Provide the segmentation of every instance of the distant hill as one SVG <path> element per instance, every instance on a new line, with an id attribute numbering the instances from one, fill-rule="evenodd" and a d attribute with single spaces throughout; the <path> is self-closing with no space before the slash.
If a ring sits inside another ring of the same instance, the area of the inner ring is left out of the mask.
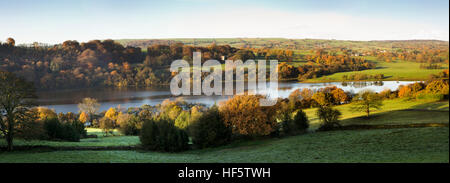
<path id="1" fill-rule="evenodd" d="M 420 47 L 424 46 L 429 47 L 448 47 L 449 43 L 448 41 L 432 40 L 397 40 L 375 41 L 358 41 L 336 40 L 306 39 L 296 39 L 274 38 L 197 38 L 175 38 L 171 39 L 124 39 L 114 40 L 126 46 L 131 46 L 145 48 L 152 45 L 159 44 L 164 44 L 168 45 L 180 42 L 186 45 L 201 46 L 207 46 L 213 44 L 221 45 L 225 44 L 239 48 L 258 48 L 262 47 L 273 48 L 286 48 L 298 50 L 306 50 L 319 47 L 329 48 L 346 47 L 353 49 L 371 49 L 375 48 L 380 49 L 388 49 L 403 48 L 407 45 L 414 47 Z"/>

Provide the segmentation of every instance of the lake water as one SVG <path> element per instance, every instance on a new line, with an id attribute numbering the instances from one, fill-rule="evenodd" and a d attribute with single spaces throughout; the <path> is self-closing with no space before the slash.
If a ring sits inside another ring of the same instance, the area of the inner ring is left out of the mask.
<path id="1" fill-rule="evenodd" d="M 44 92 L 38 92 L 38 105 L 54 109 L 57 113 L 61 112 L 65 113 L 70 112 L 78 113 L 78 108 L 77 104 L 84 98 L 88 97 L 97 99 L 101 105 L 100 111 L 104 111 L 112 107 L 122 106 L 120 108 L 138 107 L 145 104 L 150 105 L 160 104 L 164 99 L 176 99 L 178 96 L 172 96 L 168 87 L 163 88 L 149 88 L 141 89 L 131 88 L 123 89 L 111 88 L 64 90 Z M 288 97 L 291 92 L 297 89 L 302 88 L 318 89 L 333 85 L 343 89 L 345 91 L 356 93 L 362 90 L 369 89 L 378 92 L 388 89 L 394 90 L 398 88 L 399 85 L 406 85 L 416 82 L 414 81 L 385 81 L 380 83 L 370 82 L 350 82 L 344 83 L 340 82 L 324 83 L 310 83 L 282 82 L 278 83 L 278 96 L 284 98 Z M 202 103 L 208 105 L 212 105 L 228 99 L 232 96 L 216 96 L 182 96 L 184 100 L 190 103 Z M 275 97 L 276 89 L 269 89 L 264 92 L 257 92 L 260 93 L 268 93 L 270 97 Z"/>

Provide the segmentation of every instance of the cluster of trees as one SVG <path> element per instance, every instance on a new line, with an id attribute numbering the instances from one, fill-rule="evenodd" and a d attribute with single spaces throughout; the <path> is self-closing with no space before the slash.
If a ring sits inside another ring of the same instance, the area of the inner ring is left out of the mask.
<path id="1" fill-rule="evenodd" d="M 352 94 L 334 86 L 329 87 L 321 88 L 317 90 L 313 90 L 308 88 L 299 89 L 295 90 L 289 95 L 289 99 L 294 102 L 296 106 L 303 108 L 308 108 L 321 106 L 328 105 L 336 105 L 348 103 L 352 100 Z"/>
<path id="2" fill-rule="evenodd" d="M 277 60 L 280 62 L 292 62 L 293 60 L 294 53 L 292 50 L 288 49 L 280 49 L 260 48 L 251 48 L 248 50 L 250 50 L 254 53 L 256 58 L 260 59 L 269 60 Z"/>
<path id="3" fill-rule="evenodd" d="M 299 80 L 304 80 L 323 76 L 339 72 L 357 71 L 375 68 L 375 64 L 368 61 L 361 57 L 354 57 L 349 54 L 337 54 L 333 52 L 328 52 L 322 49 L 318 49 L 314 54 L 305 56 L 308 63 L 297 67 L 284 63 L 278 64 L 279 77 L 282 79 L 289 79 L 296 78 Z"/>
<path id="4" fill-rule="evenodd" d="M 158 44 L 149 46 L 146 51 L 142 51 L 139 47 L 124 46 L 112 40 L 95 40 L 84 43 L 80 43 L 76 41 L 66 41 L 61 44 L 51 46 L 35 44 L 26 46 L 16 46 L 14 39 L 8 38 L 7 42 L 0 45 L 0 70 L 11 72 L 23 77 L 28 81 L 33 82 L 38 89 L 55 89 L 82 88 L 100 86 L 127 87 L 126 86 L 146 87 L 158 85 L 168 84 L 172 76 L 167 67 L 175 60 L 182 59 L 192 62 L 193 58 L 193 52 L 202 52 L 202 61 L 213 59 L 221 61 L 228 59 L 235 60 L 262 59 L 277 59 L 281 61 L 292 61 L 292 50 L 270 49 L 240 49 L 234 48 L 228 45 L 218 45 L 214 44 L 204 47 L 200 47 L 185 45 L 181 43 L 172 43 L 168 45 Z"/>
<path id="5" fill-rule="evenodd" d="M 343 75 L 342 78 L 345 81 L 351 81 L 372 80 L 381 80 L 385 78 L 384 74 L 376 74 L 370 75 L 362 73 L 356 73 L 358 74 Z"/>
<path id="6" fill-rule="evenodd" d="M 383 60 L 389 62 L 396 60 L 402 60 L 415 62 L 431 64 L 436 63 L 449 63 L 449 52 L 448 48 L 437 48 L 427 47 L 422 47 L 406 48 L 402 48 L 391 50 L 373 50 L 370 55 L 376 56 L 379 60 Z"/>

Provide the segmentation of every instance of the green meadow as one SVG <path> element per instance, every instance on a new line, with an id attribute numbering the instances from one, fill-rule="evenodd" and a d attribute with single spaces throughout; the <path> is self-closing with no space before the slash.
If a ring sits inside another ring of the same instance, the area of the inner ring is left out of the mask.
<path id="1" fill-rule="evenodd" d="M 412 62 L 406 61 L 402 61 L 398 60 L 391 62 L 378 61 L 373 57 L 367 57 L 367 59 L 376 64 L 376 68 L 367 70 L 360 71 L 344 72 L 335 73 L 330 75 L 324 76 L 317 78 L 304 81 L 302 82 L 331 82 L 342 81 L 343 75 L 364 74 L 371 75 L 380 74 L 384 74 L 384 79 L 382 80 L 389 81 L 416 81 L 427 80 L 431 74 L 436 74 L 440 72 L 444 69 L 449 69 L 448 64 L 442 64 L 442 69 L 421 69 L 420 67 L 421 63 Z"/>

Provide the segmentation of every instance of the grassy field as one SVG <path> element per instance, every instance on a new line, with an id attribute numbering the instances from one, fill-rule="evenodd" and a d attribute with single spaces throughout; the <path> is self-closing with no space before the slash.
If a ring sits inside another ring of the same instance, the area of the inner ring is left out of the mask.
<path id="1" fill-rule="evenodd" d="M 425 128 L 415 128 L 335 131 L 327 132 L 312 132 L 302 135 L 278 139 L 264 139 L 238 142 L 222 147 L 199 150 L 195 150 L 179 153 L 169 153 L 122 150 L 89 150 L 47 151 L 43 150 L 19 151 L 10 153 L 6 152 L 0 152 L 0 162 L 444 162 L 449 163 L 449 132 L 448 127 L 427 127 Z M 395 99 L 385 101 L 382 109 L 374 112 L 373 117 L 366 119 L 361 117 L 365 113 L 352 112 L 349 104 L 336 107 L 343 113 L 342 125 L 359 124 L 403 124 L 426 123 L 449 123 L 449 106 L 448 101 L 440 102 L 436 101 Z M 137 136 L 117 136 L 103 137 L 99 129 L 88 129 L 89 134 L 97 134 L 100 138 L 84 139 L 78 142 L 30 141 L 16 140 L 16 145 L 36 145 L 77 147 L 110 146 L 132 146 L 140 144 Z M 307 109 L 306 112 L 310 120 L 313 129 L 319 125 L 315 115 L 315 109 Z M 0 140 L 0 145 L 4 144 L 4 140 Z"/>
<path id="2" fill-rule="evenodd" d="M 312 133 L 280 139 L 273 139 L 241 142 L 222 147 L 202 150 L 195 150 L 179 153 L 140 152 L 134 151 L 68 151 L 0 153 L 0 162 L 181 162 L 254 162 L 367 162 L 449 162 L 449 128 L 438 128 L 430 127 L 428 128 L 390 129 L 376 130 L 346 131 L 339 131 Z"/>
<path id="3" fill-rule="evenodd" d="M 356 112 L 351 110 L 351 104 L 341 105 L 334 108 L 338 109 L 342 114 L 341 121 L 342 125 L 356 124 L 381 125 L 386 124 L 390 125 L 397 124 L 406 124 L 429 123 L 449 123 L 449 105 L 448 101 L 441 102 L 426 100 L 424 100 L 392 99 L 394 100 L 387 100 L 383 101 L 383 106 L 378 110 L 374 110 L 370 113 L 372 117 L 368 119 L 364 118 L 365 113 L 361 112 Z M 305 112 L 307 115 L 311 125 L 311 129 L 316 129 L 320 125 L 316 113 L 316 108 L 311 109 L 306 109 Z"/>
<path id="4" fill-rule="evenodd" d="M 372 57 L 366 58 L 371 61 L 376 63 L 377 68 L 368 70 L 361 71 L 343 72 L 337 73 L 330 75 L 304 81 L 305 82 L 325 82 L 342 81 L 342 78 L 344 75 L 361 74 L 373 75 L 378 74 L 384 74 L 385 78 L 384 80 L 389 81 L 387 80 L 394 81 L 417 81 L 424 80 L 428 79 L 431 74 L 436 74 L 440 72 L 444 69 L 448 69 L 448 65 L 444 65 L 441 69 L 420 69 L 420 63 L 403 61 L 386 62 L 382 61 L 378 61 Z"/>

